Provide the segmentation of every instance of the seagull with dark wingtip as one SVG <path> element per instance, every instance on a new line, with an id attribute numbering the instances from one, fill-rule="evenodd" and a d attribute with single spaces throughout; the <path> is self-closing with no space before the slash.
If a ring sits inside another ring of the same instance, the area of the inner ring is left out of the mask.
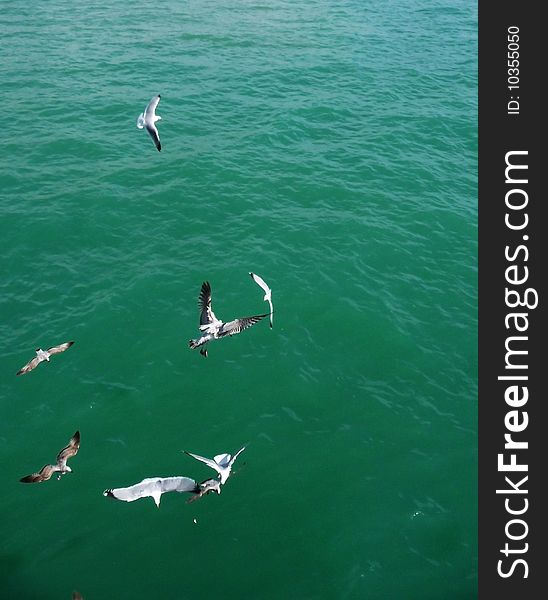
<path id="1" fill-rule="evenodd" d="M 75 341 L 70 341 L 50 348 L 46 350 L 39 348 L 35 349 L 36 356 L 32 359 L 15 374 L 20 375 L 25 374 L 29 372 L 38 366 L 41 362 L 45 361 L 49 362 L 51 356 L 65 351 L 73 345 Z"/>
<path id="2" fill-rule="evenodd" d="M 145 109 L 143 113 L 139 115 L 137 122 L 137 128 L 141 129 L 145 128 L 152 139 L 158 151 L 161 151 L 161 145 L 158 131 L 155 123 L 159 120 L 161 120 L 161 117 L 155 113 L 157 107 L 161 97 L 162 96 L 158 95 L 153 97 Z"/>
<path id="3" fill-rule="evenodd" d="M 220 484 L 217 480 L 209 479 L 199 484 L 194 480 L 190 478 L 182 476 L 175 476 L 171 477 L 157 477 L 147 478 L 136 484 L 123 488 L 106 489 L 102 495 L 126 502 L 132 502 L 141 498 L 148 497 L 152 497 L 157 507 L 159 508 L 162 494 L 170 492 L 179 492 L 177 493 L 189 492 L 195 496 L 188 501 L 194 500 L 213 491 L 220 495 Z"/>
<path id="4" fill-rule="evenodd" d="M 67 460 L 77 454 L 80 444 L 80 432 L 76 431 L 70 440 L 67 446 L 61 450 L 57 456 L 55 465 L 48 464 L 44 465 L 40 471 L 24 477 L 20 479 L 20 482 L 27 483 L 34 483 L 46 481 L 50 479 L 54 473 L 59 472 L 58 480 L 66 473 L 72 472 L 72 470 L 67 464 Z"/>
<path id="5" fill-rule="evenodd" d="M 199 328 L 202 334 L 199 338 L 190 340 L 189 345 L 191 349 L 200 348 L 200 354 L 207 358 L 207 343 L 212 340 L 237 334 L 250 327 L 268 315 L 268 313 L 254 316 L 239 318 L 233 320 L 225 323 L 217 318 L 211 308 L 211 285 L 206 280 L 202 285 L 198 303 L 200 310 L 200 323 Z"/>

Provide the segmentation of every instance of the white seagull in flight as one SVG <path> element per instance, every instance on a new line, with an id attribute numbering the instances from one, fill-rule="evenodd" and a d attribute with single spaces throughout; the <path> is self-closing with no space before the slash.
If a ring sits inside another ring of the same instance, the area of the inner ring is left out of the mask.
<path id="1" fill-rule="evenodd" d="M 227 480 L 231 472 L 232 467 L 237 457 L 245 449 L 245 445 L 233 456 L 227 453 L 216 455 L 212 460 L 186 451 L 183 451 L 188 455 L 204 463 L 215 470 L 216 470 L 219 475 L 220 484 L 223 485 Z"/>
<path id="2" fill-rule="evenodd" d="M 197 485 L 195 480 L 183 476 L 165 477 L 157 477 L 147 478 L 138 483 L 128 487 L 122 488 L 108 489 L 103 492 L 103 496 L 108 496 L 126 502 L 132 502 L 141 498 L 148 497 L 152 497 L 159 509 L 162 494 L 169 492 L 179 492 L 177 493 L 190 492 L 200 497 L 214 491 L 220 495 L 220 487 L 219 482 L 212 480 L 207 480 Z"/>
<path id="3" fill-rule="evenodd" d="M 263 300 L 269 303 L 270 309 L 270 329 L 273 325 L 273 312 L 272 295 L 272 291 L 261 277 L 255 273 L 249 272 L 249 274 L 256 283 L 264 290 L 265 294 Z"/>
<path id="4" fill-rule="evenodd" d="M 142 114 L 137 118 L 137 128 L 141 129 L 145 128 L 151 137 L 158 151 L 161 151 L 161 145 L 158 131 L 156 125 L 155 126 L 156 121 L 161 120 L 160 116 L 155 114 L 156 109 L 160 100 L 161 96 L 157 94 L 149 103 Z"/>
<path id="5" fill-rule="evenodd" d="M 258 322 L 260 320 L 269 315 L 265 314 L 235 319 L 225 323 L 218 319 L 213 312 L 211 308 L 211 285 L 206 280 L 202 285 L 198 303 L 200 310 L 200 324 L 199 328 L 202 333 L 201 337 L 189 341 L 189 345 L 192 350 L 203 345 L 204 347 L 199 350 L 202 356 L 207 357 L 207 347 L 205 346 L 209 341 L 230 335 L 237 334 Z"/>
<path id="6" fill-rule="evenodd" d="M 50 356 L 59 353 L 63 352 L 75 343 L 71 341 L 50 348 L 46 350 L 42 350 L 41 348 L 36 348 L 36 356 L 32 359 L 15 374 L 17 375 L 26 374 L 38 366 L 41 362 L 50 360 Z"/>

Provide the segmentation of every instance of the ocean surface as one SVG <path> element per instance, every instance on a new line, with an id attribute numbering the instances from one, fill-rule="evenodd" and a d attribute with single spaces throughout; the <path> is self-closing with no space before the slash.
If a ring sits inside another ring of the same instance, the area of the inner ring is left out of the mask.
<path id="1" fill-rule="evenodd" d="M 453 600 L 477 597 L 477 6 L 465 0 L 382 1 L 350 0 L 168 0 L 145 3 L 87 0 L 14 1 L 2 4 L 0 83 L 3 105 L 0 205 L 1 272 L 0 283 L 0 515 L 0 599 L 63 600 L 78 590 L 85 600 L 165 599 L 278 600 Z M 216 473 L 181 450 L 211 456 L 245 447 L 221 493 L 187 505 L 185 495 L 165 494 L 158 510 L 150 497 L 129 504 L 102 497 L 106 488 L 129 486 L 147 477 L 182 475 L 201 481 Z M 203 280 L 212 283 L 214 313 L 223 320 L 268 312 L 261 289 L 248 277 L 251 270 L 262 276 L 273 290 L 274 328 L 265 319 L 239 335 L 210 343 L 207 360 L 187 345 L 199 332 L 198 297 Z M 68 462 L 74 472 L 40 484 L 24 485 L 18 479 L 50 463 L 76 430 L 81 432 L 80 452 Z M 162 151 L 158 153 L 147 133 L 136 128 L 137 117 L 156 93 Z M 26 375 L 14 376 L 35 350 L 73 339 L 74 346 Z"/>

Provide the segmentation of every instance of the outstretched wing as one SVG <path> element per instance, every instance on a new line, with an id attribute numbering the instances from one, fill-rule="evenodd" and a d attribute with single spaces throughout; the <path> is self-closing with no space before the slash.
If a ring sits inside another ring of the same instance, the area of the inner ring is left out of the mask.
<path id="1" fill-rule="evenodd" d="M 68 445 L 59 452 L 56 459 L 58 466 L 63 467 L 65 466 L 68 459 L 73 456 L 77 454 L 80 444 L 80 432 L 76 431 L 70 440 Z"/>
<path id="2" fill-rule="evenodd" d="M 112 497 L 127 502 L 131 502 L 141 498 L 149 496 L 153 498 L 157 506 L 159 507 L 162 494 L 168 492 L 192 492 L 196 493 L 199 489 L 196 483 L 193 479 L 186 477 L 169 477 L 165 478 L 157 477 L 155 478 L 148 478 L 135 485 L 124 488 L 108 489 L 103 492 L 103 495 Z"/>
<path id="3" fill-rule="evenodd" d="M 32 359 L 15 374 L 19 375 L 27 373 L 34 369 L 43 360 L 36 356 Z"/>
<path id="4" fill-rule="evenodd" d="M 255 282 L 256 283 L 264 290 L 265 294 L 271 293 L 270 289 L 264 280 L 258 275 L 254 273 L 250 272 L 249 274 Z"/>
<path id="5" fill-rule="evenodd" d="M 151 137 L 158 151 L 161 151 L 161 144 L 159 134 L 156 125 L 147 122 L 145 126 L 147 131 Z"/>
<path id="6" fill-rule="evenodd" d="M 170 492 L 176 492 L 180 493 L 187 492 L 195 492 L 199 490 L 196 481 L 190 478 L 182 476 L 176 476 L 172 477 L 166 477 L 161 480 L 161 488 L 163 493 Z"/>
<path id="7" fill-rule="evenodd" d="M 69 348 L 74 344 L 74 341 L 71 341 L 52 347 L 47 350 L 47 352 L 51 355 L 63 352 Z"/>
<path id="8" fill-rule="evenodd" d="M 200 311 L 200 326 L 209 324 L 213 322 L 217 321 L 217 319 L 211 308 L 211 287 L 208 281 L 202 283 L 198 304 Z"/>
<path id="9" fill-rule="evenodd" d="M 145 120 L 154 122 L 155 112 L 157 107 L 162 96 L 158 95 L 153 97 L 147 106 L 145 110 Z"/>
<path id="10" fill-rule="evenodd" d="M 27 483 L 32 483 L 45 481 L 50 479 L 55 470 L 54 466 L 47 464 L 42 467 L 42 468 L 39 472 L 28 475 L 20 479 L 20 482 Z"/>
<path id="11" fill-rule="evenodd" d="M 159 497 L 162 493 L 161 486 L 161 478 L 147 478 L 136 484 L 123 488 L 108 489 L 103 492 L 103 495 L 112 497 L 118 500 L 128 502 L 132 502 L 144 497 L 155 496 Z"/>
<path id="12" fill-rule="evenodd" d="M 264 290 L 265 294 L 264 299 L 269 303 L 270 309 L 270 328 L 274 327 L 273 326 L 273 316 L 272 291 L 263 279 L 258 275 L 254 273 L 250 272 L 249 274 L 256 283 Z"/>
<path id="13" fill-rule="evenodd" d="M 186 454 L 204 463 L 208 466 L 216 471 L 220 474 L 221 470 L 220 466 L 215 460 L 203 457 L 199 455 L 184 451 L 185 453 Z"/>
<path id="14" fill-rule="evenodd" d="M 234 463 L 239 454 L 245 450 L 245 446 L 244 446 L 234 455 L 232 457 L 229 462 L 229 464 L 231 467 Z"/>
<path id="15" fill-rule="evenodd" d="M 248 317 L 240 318 L 223 324 L 223 325 L 219 333 L 219 337 L 236 334 L 250 327 L 269 314 L 264 314 Z"/>

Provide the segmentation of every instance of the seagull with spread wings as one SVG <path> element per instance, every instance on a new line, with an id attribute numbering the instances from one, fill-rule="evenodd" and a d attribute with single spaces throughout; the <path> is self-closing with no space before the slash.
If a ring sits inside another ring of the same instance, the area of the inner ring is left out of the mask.
<path id="1" fill-rule="evenodd" d="M 15 374 L 20 375 L 25 374 L 31 371 L 38 366 L 41 362 L 45 361 L 49 361 L 51 356 L 65 351 L 73 345 L 75 341 L 70 341 L 50 348 L 46 350 L 39 348 L 35 349 L 36 356 L 32 359 Z"/>
<path id="2" fill-rule="evenodd" d="M 195 480 L 183 476 L 165 477 L 157 477 L 147 478 L 138 483 L 128 487 L 122 488 L 107 489 L 103 493 L 104 496 L 108 496 L 126 502 L 132 502 L 141 498 L 148 497 L 152 497 L 159 508 L 162 494 L 170 492 L 179 492 L 177 493 L 189 492 L 199 497 L 207 494 L 213 490 L 220 495 L 220 484 L 215 480 L 207 480 L 197 485 Z"/>
<path id="3" fill-rule="evenodd" d="M 245 449 L 245 445 L 233 456 L 227 453 L 217 455 L 212 459 L 206 458 L 199 455 L 184 451 L 188 455 L 204 463 L 215 470 L 216 470 L 219 475 L 219 480 L 222 485 L 226 482 L 231 472 L 232 467 L 237 457 Z"/>
<path id="4" fill-rule="evenodd" d="M 59 472 L 58 480 L 67 472 L 72 472 L 72 470 L 67 464 L 67 460 L 77 454 L 80 446 L 80 432 L 76 431 L 70 440 L 67 446 L 61 450 L 57 456 L 55 465 L 48 464 L 44 465 L 40 471 L 24 477 L 20 479 L 21 482 L 26 483 L 36 483 L 49 480 L 54 473 Z"/>
<path id="5" fill-rule="evenodd" d="M 137 122 L 137 128 L 141 129 L 145 128 L 151 137 L 158 151 L 161 151 L 161 145 L 158 131 L 155 123 L 159 120 L 161 120 L 161 117 L 155 113 L 157 107 L 161 97 L 162 96 L 158 95 L 153 97 L 145 109 L 143 113 L 139 115 Z"/>
<path id="6" fill-rule="evenodd" d="M 260 320 L 269 314 L 265 314 L 235 319 L 225 323 L 217 318 L 211 308 L 211 285 L 206 280 L 202 285 L 198 303 L 200 310 L 200 324 L 199 328 L 202 334 L 199 338 L 190 340 L 189 345 L 191 349 L 200 348 L 200 354 L 207 358 L 207 343 L 212 340 L 239 333 L 255 324 Z"/>

